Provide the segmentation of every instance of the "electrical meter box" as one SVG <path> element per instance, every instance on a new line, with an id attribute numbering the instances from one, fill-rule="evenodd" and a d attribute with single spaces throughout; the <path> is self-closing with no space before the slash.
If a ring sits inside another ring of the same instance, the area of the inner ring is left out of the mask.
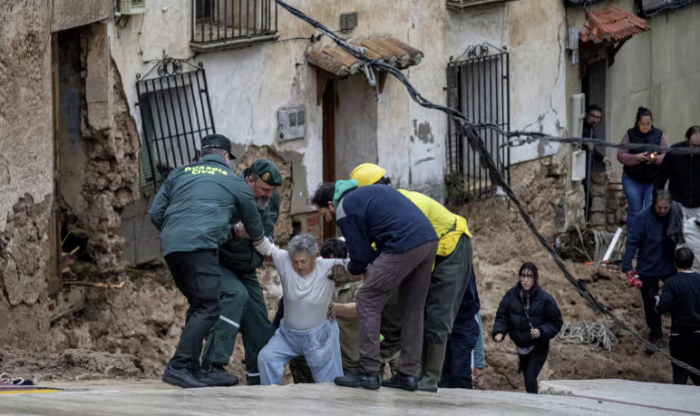
<path id="1" fill-rule="evenodd" d="M 306 107 L 303 106 L 299 107 L 291 107 L 283 108 L 278 110 L 278 122 L 279 138 L 280 142 L 305 138 L 306 126 Z"/>

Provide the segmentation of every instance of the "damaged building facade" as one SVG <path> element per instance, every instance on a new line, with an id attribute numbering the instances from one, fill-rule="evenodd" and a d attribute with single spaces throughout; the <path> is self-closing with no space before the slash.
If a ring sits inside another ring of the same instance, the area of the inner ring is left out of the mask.
<path id="1" fill-rule="evenodd" d="M 395 186 L 420 191 L 446 202 L 455 192 L 463 203 L 497 194 L 477 160 L 444 114 L 415 105 L 403 84 L 386 74 L 370 72 L 317 31 L 269 0 L 56 0 L 52 2 L 8 0 L 0 6 L 0 301 L 0 343 L 29 348 L 81 347 L 131 352 L 146 344 L 154 356 L 167 355 L 176 338 L 172 315 L 182 315 L 183 301 L 161 287 L 148 291 L 126 280 L 133 298 L 92 297 L 86 287 L 66 285 L 67 280 L 86 279 L 65 272 L 75 257 L 94 264 L 98 283 L 122 284 L 125 264 L 140 265 L 160 258 L 159 237 L 146 216 L 154 193 L 172 168 L 197 159 L 200 138 L 215 131 L 232 139 L 239 170 L 260 156 L 275 160 L 285 176 L 276 240 L 283 243 L 295 232 L 314 232 L 319 239 L 335 231 L 325 227 L 307 200 L 320 182 L 346 178 L 359 163 L 372 162 L 386 168 Z M 289 0 L 290 4 L 367 50 L 368 56 L 396 65 L 427 100 L 461 109 L 473 122 L 499 125 L 504 130 L 529 130 L 559 136 L 575 133 L 582 92 L 591 99 L 604 90 L 605 137 L 616 142 L 631 124 L 634 108 L 644 103 L 657 110 L 656 123 L 676 135 L 700 106 L 680 83 L 669 96 L 659 88 L 668 84 L 663 64 L 680 58 L 683 52 L 667 43 L 685 30 L 697 37 L 692 18 L 700 6 L 691 4 L 670 14 L 677 26 L 654 18 L 646 22 L 653 30 L 632 37 L 616 55 L 614 66 L 606 48 L 590 61 L 587 78 L 581 79 L 580 64 L 572 61 L 571 27 L 583 27 L 589 18 L 582 6 L 559 0 L 393 2 L 365 0 L 339 2 Z M 541 164 L 535 171 L 561 179 L 563 190 L 550 207 L 557 214 L 559 229 L 581 221 L 583 195 L 579 182 L 569 180 L 574 147 L 545 142 L 507 148 L 504 136 L 490 131 L 482 136 L 506 178 L 516 164 Z M 97 309 L 107 328 L 61 321 L 78 307 L 91 304 L 105 304 Z M 683 79 L 691 83 L 697 68 L 688 55 Z M 585 86 L 592 74 L 606 73 L 604 86 Z M 137 305 L 159 299 L 152 314 L 137 312 Z M 671 101 L 685 103 L 688 111 L 672 111 L 664 106 Z M 634 13 L 633 0 L 618 0 L 621 9 Z M 159 341 L 146 339 L 149 329 L 163 335 Z M 656 62 L 659 53 L 677 54 Z M 593 4 L 592 11 L 604 8 L 607 4 Z M 135 330 L 124 322 L 138 322 Z"/>

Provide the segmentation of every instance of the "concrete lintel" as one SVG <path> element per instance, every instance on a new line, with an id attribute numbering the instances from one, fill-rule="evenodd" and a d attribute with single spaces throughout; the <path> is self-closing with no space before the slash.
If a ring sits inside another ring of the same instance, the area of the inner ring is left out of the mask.
<path id="1" fill-rule="evenodd" d="M 279 34 L 274 34 L 270 35 L 260 36 L 248 38 L 243 38 L 228 40 L 203 43 L 195 42 L 190 42 L 190 49 L 196 52 L 203 52 L 201 53 L 227 50 L 232 49 L 237 49 L 247 47 L 257 43 L 275 41 L 279 38 Z"/>

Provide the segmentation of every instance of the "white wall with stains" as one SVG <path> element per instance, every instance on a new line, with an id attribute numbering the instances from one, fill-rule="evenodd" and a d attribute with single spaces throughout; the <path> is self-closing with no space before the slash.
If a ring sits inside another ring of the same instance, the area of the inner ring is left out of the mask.
<path id="1" fill-rule="evenodd" d="M 217 132 L 227 135 L 238 145 L 270 145 L 280 151 L 300 153 L 306 173 L 306 188 L 309 193 L 314 191 L 323 178 L 322 149 L 322 112 L 316 101 L 316 70 L 306 64 L 305 54 L 313 45 L 306 39 L 317 31 L 280 8 L 278 12 L 279 41 L 257 44 L 244 49 L 206 53 L 195 56 L 189 48 L 191 3 L 187 0 L 149 0 L 147 14 L 133 17 L 120 28 L 111 25 L 112 55 L 122 75 L 133 115 L 141 127 L 135 85 L 137 73 L 144 74 L 162 57 L 191 58 L 193 63 L 202 62 L 206 70 Z M 342 36 L 354 38 L 389 34 L 424 52 L 425 56 L 420 64 L 405 71 L 411 82 L 424 97 L 438 104 L 446 104 L 446 67 L 451 57 L 459 58 L 468 46 L 484 42 L 507 47 L 511 53 L 511 128 L 558 134 L 566 129 L 566 102 L 562 61 L 564 54 L 564 28 L 563 7 L 560 0 L 525 0 L 471 9 L 461 14 L 446 11 L 445 2 L 359 0 L 339 2 L 288 0 L 291 4 L 333 29 L 339 28 L 341 13 L 358 12 L 358 27 Z M 447 118 L 442 112 L 425 109 L 412 102 L 404 87 L 390 77 L 376 103 L 376 158 L 398 186 L 425 191 L 442 200 L 446 158 Z M 306 139 L 283 143 L 278 142 L 276 114 L 278 109 L 286 106 L 307 106 Z M 518 147 L 512 150 L 511 161 L 515 163 L 557 153 L 557 146 Z M 368 84 L 358 83 L 360 88 L 370 88 Z"/>

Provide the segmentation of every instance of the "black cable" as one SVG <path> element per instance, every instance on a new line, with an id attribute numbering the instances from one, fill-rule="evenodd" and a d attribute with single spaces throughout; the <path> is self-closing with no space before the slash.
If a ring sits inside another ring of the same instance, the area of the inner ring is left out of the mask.
<path id="1" fill-rule="evenodd" d="M 277 4 L 297 17 L 323 32 L 347 52 L 370 67 L 388 72 L 401 82 L 407 89 L 409 94 L 414 101 L 425 108 L 439 110 L 451 116 L 458 130 L 462 132 L 462 136 L 467 138 L 469 146 L 480 155 L 482 165 L 487 167 L 492 184 L 500 186 L 513 203 L 532 232 L 546 251 L 550 253 L 551 257 L 567 279 L 592 309 L 603 314 L 617 326 L 626 331 L 653 351 L 658 352 L 675 364 L 699 376 L 700 370 L 674 358 L 669 354 L 647 340 L 640 334 L 616 316 L 568 271 L 563 261 L 532 221 L 529 215 L 499 171 L 490 153 L 477 133 L 478 129 L 488 128 L 496 130 L 509 137 L 515 135 L 505 132 L 495 125 L 470 125 L 467 117 L 455 109 L 433 103 L 423 97 L 410 83 L 405 75 L 399 70 L 393 66 L 377 60 L 371 60 L 364 56 L 365 49 L 348 43 L 336 35 L 322 24 L 316 21 L 297 9 L 280 0 L 275 0 Z M 558 141 L 550 136 L 538 133 L 522 132 L 516 132 L 515 136 L 525 136 L 534 140 Z M 581 138 L 566 138 L 561 141 L 570 140 L 585 140 Z M 594 142 L 588 138 L 585 142 Z"/>

